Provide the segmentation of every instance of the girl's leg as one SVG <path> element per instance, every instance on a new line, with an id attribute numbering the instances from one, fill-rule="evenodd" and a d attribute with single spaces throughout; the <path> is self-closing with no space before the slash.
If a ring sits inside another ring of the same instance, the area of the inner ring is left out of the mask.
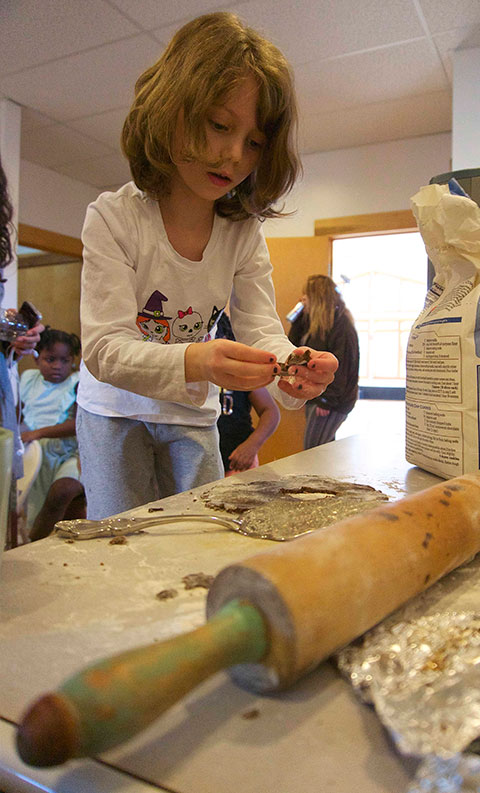
<path id="1" fill-rule="evenodd" d="M 88 412 L 78 407 L 76 420 L 81 466 L 81 480 L 85 488 L 88 518 L 99 519 L 125 511 L 159 498 L 158 488 L 155 476 L 154 451 L 154 442 L 144 422 L 126 418 L 106 417 Z"/>
<path id="2" fill-rule="evenodd" d="M 170 425 L 148 425 L 157 440 L 155 459 L 155 469 L 161 498 L 191 489 L 224 477 L 224 470 L 219 448 L 219 437 L 216 425 L 205 427 Z"/>
<path id="3" fill-rule="evenodd" d="M 68 506 L 65 512 L 64 517 L 65 520 L 82 519 L 86 518 L 86 500 L 84 490 L 82 485 L 82 490 L 80 494 L 74 497 Z"/>
<path id="4" fill-rule="evenodd" d="M 48 536 L 53 530 L 56 522 L 63 519 L 69 506 L 74 499 L 83 495 L 83 489 L 82 485 L 78 479 L 67 477 L 61 477 L 54 481 L 48 492 L 43 505 L 35 519 L 30 534 L 30 539 L 33 541 L 41 539 Z"/>

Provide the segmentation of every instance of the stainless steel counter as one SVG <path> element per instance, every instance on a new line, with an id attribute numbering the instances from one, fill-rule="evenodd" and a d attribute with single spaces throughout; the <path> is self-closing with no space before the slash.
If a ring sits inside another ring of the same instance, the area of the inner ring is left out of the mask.
<path id="1" fill-rule="evenodd" d="M 225 673 L 220 673 L 195 690 L 137 738 L 97 759 L 72 762 L 61 768 L 45 771 L 29 768 L 17 758 L 13 744 L 14 728 L 27 704 L 93 660 L 181 633 L 203 624 L 206 589 L 185 590 L 180 579 L 189 573 L 215 574 L 227 564 L 272 546 L 269 541 L 257 540 L 224 530 L 209 531 L 187 522 L 129 537 L 125 545 L 113 545 L 105 538 L 73 543 L 54 536 L 4 553 L 0 585 L 0 790 L 4 793 L 26 793 L 37 789 L 64 793 L 145 793 L 154 789 L 182 793 L 352 793 L 402 793 L 407 790 L 415 765 L 399 757 L 373 711 L 362 704 L 329 661 L 284 693 L 262 698 L 236 687 Z M 373 485 L 395 498 L 434 485 L 439 478 L 406 464 L 403 455 L 403 435 L 393 433 L 378 439 L 354 436 L 283 459 L 235 477 L 240 481 L 273 478 L 289 474 L 320 474 Z M 164 513 L 206 511 L 199 497 L 202 488 L 162 500 Z M 160 590 L 173 587 L 179 592 L 175 599 L 162 601 L 155 597 Z M 145 516 L 148 505 L 133 512 Z M 257 718 L 248 718 L 252 710 L 258 711 Z"/>

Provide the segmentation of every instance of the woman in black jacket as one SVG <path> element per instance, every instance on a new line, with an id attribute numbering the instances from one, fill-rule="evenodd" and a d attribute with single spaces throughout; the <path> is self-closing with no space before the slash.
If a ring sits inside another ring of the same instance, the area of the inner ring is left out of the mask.
<path id="1" fill-rule="evenodd" d="M 358 396 L 359 349 L 358 338 L 353 319 L 332 279 L 323 275 L 310 275 L 307 281 L 302 299 L 305 308 L 292 324 L 289 335 L 290 341 L 297 346 L 309 346 L 317 350 L 325 350 L 335 355 L 340 363 L 334 379 L 320 397 L 308 401 L 306 405 L 306 425 L 303 448 L 308 449 L 334 440 L 336 432 L 354 406 Z"/>

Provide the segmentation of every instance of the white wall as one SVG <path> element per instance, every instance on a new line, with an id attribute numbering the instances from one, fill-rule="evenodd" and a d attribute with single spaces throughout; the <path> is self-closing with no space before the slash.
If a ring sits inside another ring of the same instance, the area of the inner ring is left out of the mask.
<path id="1" fill-rule="evenodd" d="M 447 133 L 307 155 L 303 157 L 304 177 L 286 203 L 286 209 L 298 208 L 294 217 L 265 222 L 264 229 L 266 236 L 308 236 L 314 234 L 314 220 L 319 219 L 409 209 L 411 197 L 434 176 L 450 170 L 451 136 Z"/>
<path id="2" fill-rule="evenodd" d="M 478 168 L 480 164 L 480 141 L 479 137 L 480 115 L 480 47 L 470 49 L 454 51 L 453 57 L 454 69 L 452 113 L 453 118 L 452 133 L 452 159 L 455 170 Z"/>
<path id="3" fill-rule="evenodd" d="M 3 168 L 7 181 L 7 187 L 10 201 L 13 209 L 12 218 L 13 227 L 16 228 L 18 219 L 19 187 L 21 110 L 20 106 L 8 99 L 1 99 L 0 104 L 0 150 Z M 13 258 L 9 265 L 5 267 L 2 274 L 5 279 L 3 307 L 9 308 L 17 306 L 17 262 L 15 237 L 12 233 L 11 239 Z"/>
<path id="4" fill-rule="evenodd" d="M 313 236 L 315 219 L 388 211 L 409 209 L 409 198 L 433 176 L 450 170 L 451 134 L 444 133 L 398 141 L 307 155 L 303 157 L 304 177 L 289 198 L 285 208 L 297 210 L 292 217 L 274 221 L 265 221 L 264 228 L 266 236 Z M 94 201 L 99 192 L 97 189 L 26 161 L 22 160 L 20 172 L 20 198 L 19 219 L 23 223 L 79 238 L 88 202 Z"/>
<path id="5" fill-rule="evenodd" d="M 97 197 L 99 190 L 95 188 L 22 159 L 20 164 L 19 217 L 19 222 L 62 234 L 79 238 L 84 220 L 87 205 Z"/>

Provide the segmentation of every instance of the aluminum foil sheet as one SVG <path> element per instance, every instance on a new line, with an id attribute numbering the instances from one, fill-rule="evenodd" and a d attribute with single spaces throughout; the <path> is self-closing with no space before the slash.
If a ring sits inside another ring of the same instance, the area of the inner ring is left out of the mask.
<path id="1" fill-rule="evenodd" d="M 413 784 L 409 789 L 407 793 L 459 793 L 478 793 L 480 789 L 480 758 L 471 754 L 458 754 L 446 760 L 433 754 L 424 760 L 416 774 Z"/>
<path id="2" fill-rule="evenodd" d="M 398 612 L 338 653 L 336 659 L 339 668 L 349 680 L 363 701 L 373 705 L 384 726 L 389 730 L 398 749 L 403 754 L 419 758 L 421 762 L 409 793 L 456 793 L 460 791 L 480 791 L 480 758 L 475 755 L 476 740 L 480 735 L 480 611 L 444 611 L 400 620 Z"/>

